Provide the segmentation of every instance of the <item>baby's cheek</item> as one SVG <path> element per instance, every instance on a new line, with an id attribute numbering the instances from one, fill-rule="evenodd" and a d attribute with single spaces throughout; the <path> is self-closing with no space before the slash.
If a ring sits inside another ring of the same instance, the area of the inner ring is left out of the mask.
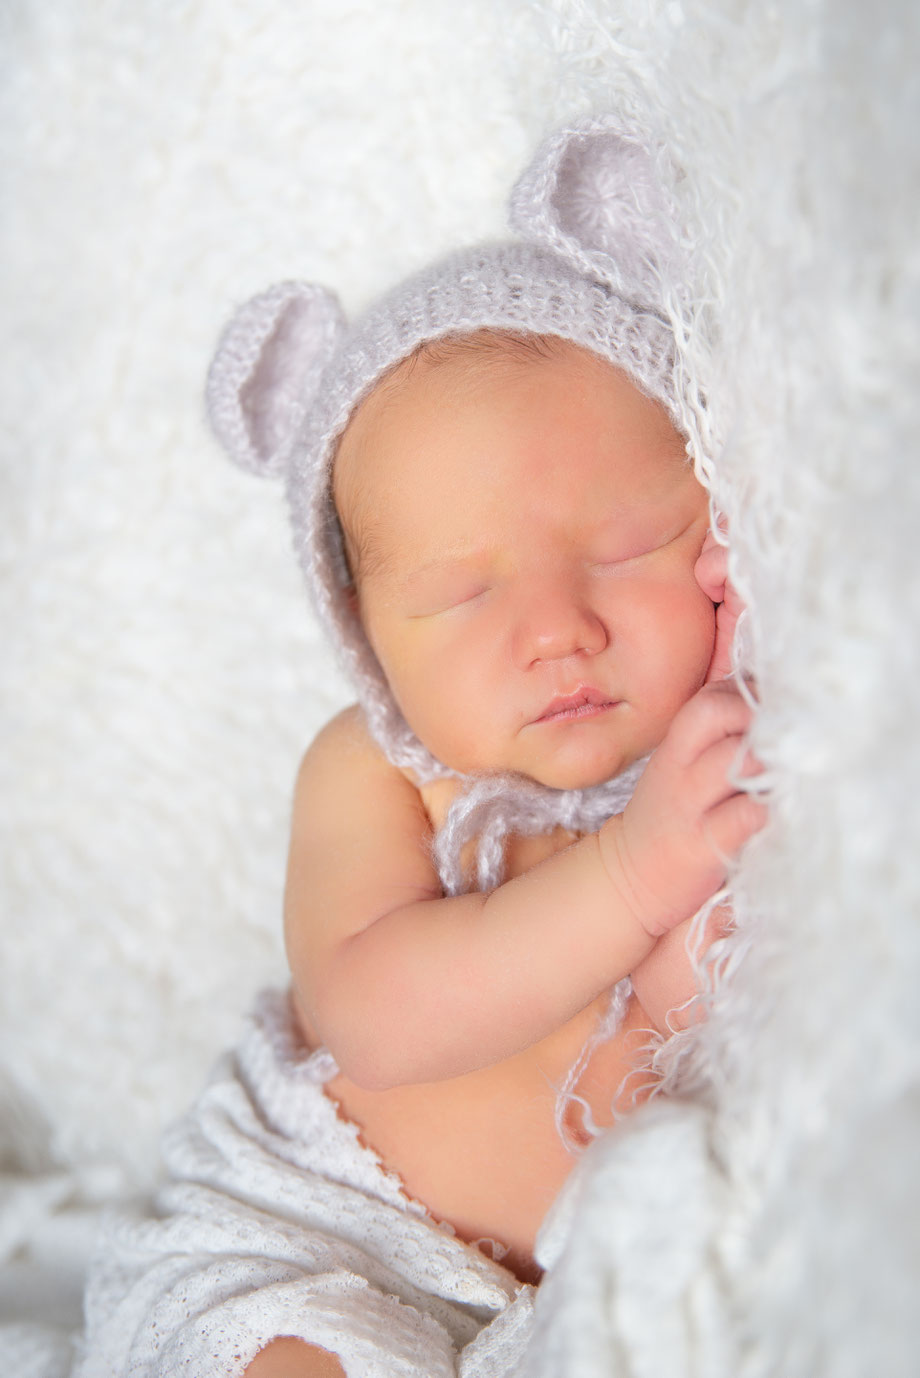
<path id="1" fill-rule="evenodd" d="M 477 677 L 475 657 L 451 645 L 448 639 L 440 637 L 436 645 L 403 647 L 401 656 L 390 658 L 390 665 L 384 667 L 392 691 L 407 722 L 426 747 L 440 760 L 452 768 L 466 772 L 485 768 L 479 756 L 488 736 L 489 718 L 482 719 L 487 696 Z"/>
<path id="2" fill-rule="evenodd" d="M 708 667 L 715 644 L 716 634 L 716 608 L 710 597 L 696 585 L 693 594 L 693 601 L 697 618 L 696 639 L 700 656 L 705 660 L 704 673 Z"/>
<path id="3" fill-rule="evenodd" d="M 710 665 L 715 644 L 716 628 L 715 607 L 709 598 L 704 595 L 700 598 L 694 598 L 683 619 L 683 633 L 685 640 L 688 689 L 687 697 L 696 692 L 704 682 Z"/>
<path id="4" fill-rule="evenodd" d="M 715 642 L 715 608 L 711 601 L 695 583 L 692 588 L 685 584 L 655 589 L 652 599 L 656 615 L 650 619 L 650 638 L 654 648 L 650 661 L 659 680 L 659 689 L 664 700 L 678 707 L 700 688 L 704 681 L 710 663 Z"/>

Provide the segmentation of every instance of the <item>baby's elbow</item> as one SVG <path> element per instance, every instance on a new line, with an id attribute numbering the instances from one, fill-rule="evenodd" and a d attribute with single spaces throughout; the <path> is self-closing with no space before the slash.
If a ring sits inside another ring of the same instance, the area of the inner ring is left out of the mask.
<path id="1" fill-rule="evenodd" d="M 335 1058 L 338 1071 L 362 1091 L 389 1091 L 405 1083 L 394 1064 L 394 1058 L 387 1055 L 387 1051 L 380 1046 L 380 1040 L 371 1038 L 357 1042 L 333 1040 L 338 1046 L 329 1045 L 329 1050 Z"/>
<path id="2" fill-rule="evenodd" d="M 418 1009 L 413 1010 L 408 993 L 351 962 L 349 949 L 344 947 L 336 960 L 330 961 L 315 989 L 312 1007 L 317 1033 L 334 1058 L 341 1074 L 360 1089 L 370 1092 L 382 1092 L 425 1079 L 419 1075 L 425 1051 L 418 1036 Z"/>
<path id="3" fill-rule="evenodd" d="M 460 1053 L 439 1045 L 436 1040 L 420 1041 L 417 1045 L 404 1037 L 402 1030 L 397 1030 L 390 1040 L 383 1034 L 370 1030 L 367 1039 L 344 1040 L 338 1044 L 338 1049 L 329 1045 L 341 1073 L 362 1090 L 379 1093 L 406 1086 L 437 1082 L 454 1078 L 487 1064 L 471 1060 L 466 1045 Z"/>
<path id="4" fill-rule="evenodd" d="M 332 1055 L 340 1074 L 363 1091 L 384 1092 L 412 1080 L 411 1073 L 404 1063 L 399 1044 L 379 1022 L 359 1016 L 350 1020 L 333 1016 L 317 1021 L 323 1043 Z"/>

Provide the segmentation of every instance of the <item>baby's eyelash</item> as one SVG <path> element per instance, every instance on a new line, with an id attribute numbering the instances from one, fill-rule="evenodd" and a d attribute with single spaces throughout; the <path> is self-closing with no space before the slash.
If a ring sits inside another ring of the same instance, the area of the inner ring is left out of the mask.
<path id="1" fill-rule="evenodd" d="M 665 548 L 683 536 L 688 528 L 684 526 L 677 532 L 667 532 L 661 537 L 655 536 L 646 541 L 638 543 L 640 548 L 632 550 L 629 554 L 622 554 L 612 559 L 594 561 L 592 567 L 600 569 L 620 566 L 652 554 Z"/>
<path id="2" fill-rule="evenodd" d="M 475 602 L 489 592 L 488 586 L 483 586 L 450 601 L 443 601 L 422 611 L 409 614 L 414 619 L 431 617 L 456 610 Z"/>
<path id="3" fill-rule="evenodd" d="M 445 610 L 462 607 L 477 601 L 489 592 L 489 586 L 483 585 L 466 594 L 462 597 L 453 601 L 445 606 Z"/>
<path id="4" fill-rule="evenodd" d="M 634 551 L 627 555 L 621 555 L 610 559 L 594 561 L 591 567 L 596 569 L 615 568 L 632 562 L 660 548 L 656 543 L 638 551 Z"/>

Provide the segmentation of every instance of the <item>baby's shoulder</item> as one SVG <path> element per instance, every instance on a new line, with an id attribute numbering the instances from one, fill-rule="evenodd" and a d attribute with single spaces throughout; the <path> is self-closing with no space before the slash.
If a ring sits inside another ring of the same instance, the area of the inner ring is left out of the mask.
<path id="1" fill-rule="evenodd" d="M 305 764 L 326 764 L 332 758 L 350 767 L 370 766 L 385 759 L 379 747 L 373 739 L 368 728 L 364 714 L 359 705 L 353 704 L 340 711 L 319 730 L 308 747 L 303 758 Z"/>
<path id="2" fill-rule="evenodd" d="M 330 810 L 334 813 L 366 813 L 368 807 L 400 802 L 414 810 L 420 807 L 419 792 L 407 775 L 389 762 L 370 732 L 360 705 L 352 705 L 337 714 L 321 728 L 305 752 L 299 769 L 295 793 L 295 814 L 307 807 L 313 815 L 319 810 Z"/>
<path id="3" fill-rule="evenodd" d="M 333 790 L 340 788 L 350 790 L 361 787 L 362 782 L 372 779 L 385 780 L 394 770 L 371 735 L 360 706 L 352 705 L 339 712 L 320 729 L 304 753 L 298 774 L 297 793 Z"/>

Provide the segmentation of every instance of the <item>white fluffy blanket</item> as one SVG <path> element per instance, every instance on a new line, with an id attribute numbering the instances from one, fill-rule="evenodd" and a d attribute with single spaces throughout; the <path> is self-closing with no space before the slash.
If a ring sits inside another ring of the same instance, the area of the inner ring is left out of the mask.
<path id="1" fill-rule="evenodd" d="M 715 490 L 732 523 L 736 579 L 749 600 L 748 641 L 762 702 L 756 740 L 774 786 L 773 821 L 736 878 L 738 929 L 718 955 L 723 977 L 708 1024 L 686 1049 L 684 1098 L 654 1104 L 591 1150 L 559 1213 L 558 1264 L 539 1293 L 531 1378 L 832 1378 L 914 1378 L 920 1346 L 920 1210 L 915 1167 L 920 1141 L 920 885 L 916 862 L 918 614 L 920 259 L 917 248 L 920 12 L 911 0 L 748 3 L 744 0 L 310 0 L 8 1 L 0 42 L 4 305 L 2 567 L 3 946 L 0 973 L 0 1371 L 22 1378 L 63 1378 L 70 1366 L 89 1239 L 100 1206 L 150 1191 L 160 1128 L 186 1105 L 259 985 L 283 976 L 278 920 L 290 785 L 302 745 L 347 692 L 333 676 L 299 589 L 278 494 L 227 468 L 202 424 L 201 381 L 215 335 L 234 304 L 278 277 L 324 280 L 352 307 L 438 251 L 501 231 L 506 190 L 538 138 L 570 112 L 619 107 L 667 142 L 688 176 L 677 192 L 697 254 L 697 330 L 686 346 L 712 415 Z"/>

